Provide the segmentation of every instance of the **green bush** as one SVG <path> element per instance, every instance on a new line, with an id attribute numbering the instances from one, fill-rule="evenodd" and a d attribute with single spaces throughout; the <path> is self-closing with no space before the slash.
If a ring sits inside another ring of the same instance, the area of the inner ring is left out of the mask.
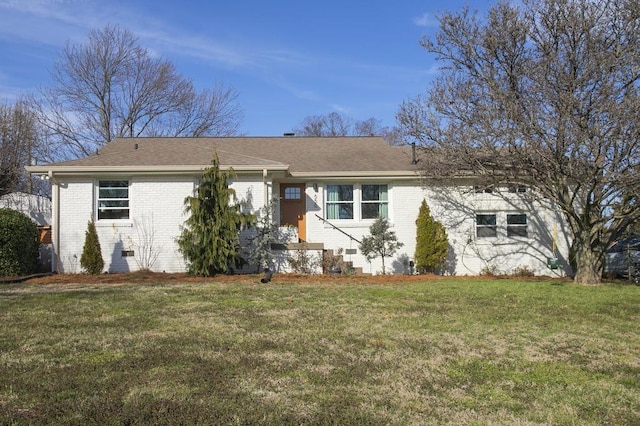
<path id="1" fill-rule="evenodd" d="M 434 273 L 442 269 L 446 261 L 448 253 L 448 238 L 445 227 L 439 222 L 434 219 L 425 200 L 423 199 L 416 222 L 417 229 L 416 238 L 415 263 L 416 269 L 419 273 Z"/>
<path id="2" fill-rule="evenodd" d="M 96 275 L 101 273 L 104 266 L 104 261 L 102 257 L 100 245 L 94 221 L 90 219 L 85 236 L 85 241 L 80 261 L 82 268 L 86 270 L 89 274 Z"/>
<path id="3" fill-rule="evenodd" d="M 220 163 L 216 153 L 211 166 L 205 169 L 196 190 L 196 195 L 185 198 L 185 210 L 189 215 L 177 240 L 178 246 L 188 265 L 188 272 L 193 275 L 202 276 L 213 276 L 219 273 L 229 273 L 233 271 L 233 266 L 238 268 L 242 267 L 244 260 L 240 255 L 240 241 L 239 236 L 241 229 L 252 225 L 255 220 L 255 216 L 242 212 L 241 204 L 232 202 L 235 197 L 235 191 L 229 187 L 228 181 L 234 175 L 233 168 L 226 171 L 220 169 Z"/>
<path id="4" fill-rule="evenodd" d="M 9 209 L 0 209 L 0 276 L 18 276 L 31 274 L 37 271 L 39 246 L 37 225 L 26 215 L 17 211 Z"/>

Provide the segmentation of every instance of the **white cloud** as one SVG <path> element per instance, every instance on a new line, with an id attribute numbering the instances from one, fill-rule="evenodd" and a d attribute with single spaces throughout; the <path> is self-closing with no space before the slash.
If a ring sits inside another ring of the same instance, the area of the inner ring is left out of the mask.
<path id="1" fill-rule="evenodd" d="M 436 27 L 438 26 L 438 22 L 436 18 L 432 15 L 428 13 L 424 13 L 420 16 L 414 18 L 413 21 L 416 26 L 423 27 Z"/>
<path id="2" fill-rule="evenodd" d="M 338 104 L 332 104 L 330 105 L 331 109 L 332 109 L 340 113 L 342 113 L 346 115 L 350 115 L 351 111 L 351 109 L 345 106 Z"/>

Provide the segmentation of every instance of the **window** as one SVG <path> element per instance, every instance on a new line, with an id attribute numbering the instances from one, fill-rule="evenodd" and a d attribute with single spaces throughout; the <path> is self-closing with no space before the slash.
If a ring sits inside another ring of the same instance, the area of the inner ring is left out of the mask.
<path id="1" fill-rule="evenodd" d="M 526 214 L 507 214 L 507 236 L 512 237 L 528 237 L 527 224 L 527 218 Z"/>
<path id="2" fill-rule="evenodd" d="M 384 218 L 388 218 L 388 196 L 387 185 L 362 185 L 361 190 L 362 190 L 361 209 L 361 219 L 374 219 L 378 217 Z"/>
<path id="3" fill-rule="evenodd" d="M 354 208 L 353 185 L 327 185 L 327 201 L 326 205 L 327 219 L 354 219 Z"/>
<path id="4" fill-rule="evenodd" d="M 489 194 L 494 192 L 494 189 L 492 185 L 486 186 L 481 186 L 475 185 L 474 188 L 475 193 L 489 193 Z"/>
<path id="5" fill-rule="evenodd" d="M 528 188 L 526 187 L 528 186 L 521 185 L 517 185 L 513 184 L 508 186 L 508 191 L 511 193 L 526 193 Z"/>
<path id="6" fill-rule="evenodd" d="M 98 220 L 129 219 L 129 182 L 126 180 L 105 180 L 98 183 L 98 208 L 97 216 Z"/>
<path id="7" fill-rule="evenodd" d="M 497 237 L 497 227 L 496 214 L 476 214 L 476 234 L 478 238 L 482 238 Z"/>
<path id="8" fill-rule="evenodd" d="M 299 187 L 286 187 L 285 190 L 284 194 L 284 198 L 288 200 L 297 200 L 301 199 L 301 188 Z"/>

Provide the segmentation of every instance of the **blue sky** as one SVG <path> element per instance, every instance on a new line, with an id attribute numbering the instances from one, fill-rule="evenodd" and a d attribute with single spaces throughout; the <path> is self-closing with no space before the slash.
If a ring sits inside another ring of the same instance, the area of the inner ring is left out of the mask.
<path id="1" fill-rule="evenodd" d="M 438 66 L 418 44 L 422 36 L 434 34 L 437 28 L 436 16 L 444 12 L 460 10 L 465 4 L 483 13 L 490 3 L 485 0 L 386 1 L 370 0 L 277 1 L 239 0 L 216 1 L 122 0 L 0 0 L 0 102 L 9 102 L 48 83 L 50 69 L 66 42 L 82 43 L 91 29 L 114 23 L 139 36 L 140 44 L 155 54 L 171 60 L 182 74 L 192 79 L 198 88 L 212 87 L 217 82 L 238 89 L 240 105 L 245 113 L 241 131 L 248 136 L 275 136 L 291 130 L 307 116 L 339 112 L 356 121 L 376 117 L 386 126 L 395 126 L 395 114 L 402 100 L 424 93 Z"/>

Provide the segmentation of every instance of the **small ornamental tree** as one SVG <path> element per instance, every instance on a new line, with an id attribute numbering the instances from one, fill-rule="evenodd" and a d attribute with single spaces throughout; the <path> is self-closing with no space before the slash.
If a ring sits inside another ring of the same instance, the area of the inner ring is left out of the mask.
<path id="1" fill-rule="evenodd" d="M 39 247 L 37 226 L 29 217 L 22 213 L 11 209 L 2 208 L 0 211 L 0 276 L 14 276 L 27 275 L 36 272 L 37 268 L 38 251 Z"/>
<path id="2" fill-rule="evenodd" d="M 214 156 L 211 167 L 204 170 L 200 183 L 196 190 L 196 194 L 185 198 L 185 211 L 190 214 L 183 227 L 177 242 L 180 250 L 188 264 L 188 272 L 193 275 L 204 276 L 213 276 L 219 273 L 226 273 L 230 271 L 233 265 L 238 268 L 242 266 L 242 260 L 240 254 L 239 232 L 243 227 L 251 225 L 253 221 L 253 215 L 242 213 L 240 204 L 231 202 L 236 193 L 228 184 L 228 180 L 233 174 L 233 170 L 221 171 L 218 157 Z"/>
<path id="3" fill-rule="evenodd" d="M 420 207 L 418 217 L 415 222 L 417 227 L 416 238 L 416 247 L 415 256 L 416 270 L 420 273 L 432 273 L 441 268 L 445 261 L 448 253 L 448 239 L 446 231 L 443 225 L 434 219 L 425 200 L 423 200 Z"/>
<path id="4" fill-rule="evenodd" d="M 255 265 L 257 269 L 256 272 L 260 272 L 266 268 L 270 267 L 273 259 L 273 255 L 271 247 L 271 243 L 275 241 L 278 233 L 278 225 L 274 223 L 273 219 L 275 210 L 275 200 L 271 200 L 269 204 L 261 209 L 260 214 L 255 229 L 255 234 L 251 240 L 250 251 L 248 260 L 251 265 Z"/>
<path id="5" fill-rule="evenodd" d="M 382 275 L 386 274 L 385 265 L 385 257 L 391 257 L 398 249 L 405 244 L 398 242 L 395 232 L 389 230 L 390 226 L 386 219 L 378 217 L 374 223 L 370 227 L 370 235 L 363 238 L 359 246 L 361 251 L 366 257 L 369 262 L 379 256 L 382 258 Z"/>
<path id="6" fill-rule="evenodd" d="M 85 241 L 82 254 L 80 260 L 80 264 L 83 269 L 90 274 L 95 275 L 99 274 L 102 272 L 104 265 L 104 261 L 102 256 L 100 243 L 93 219 L 88 222 L 87 230 L 85 234 Z"/>

